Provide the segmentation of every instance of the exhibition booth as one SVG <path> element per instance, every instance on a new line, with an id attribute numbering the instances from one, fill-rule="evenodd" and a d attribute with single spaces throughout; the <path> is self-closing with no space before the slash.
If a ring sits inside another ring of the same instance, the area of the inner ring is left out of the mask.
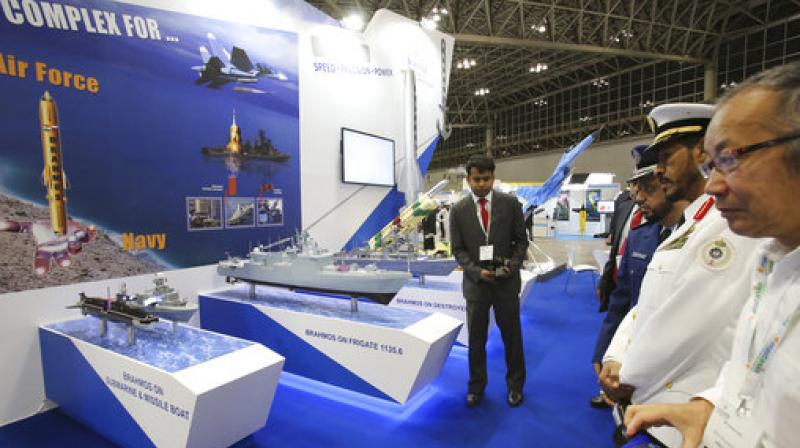
<path id="1" fill-rule="evenodd" d="M 454 39 L 386 10 L 378 10 L 362 32 L 352 31 L 303 1 L 70 1 L 4 3 L 2 22 L 5 45 L 0 51 L 0 89 L 8 107 L 1 110 L 0 237 L 5 262 L 0 267 L 0 322 L 6 342 L 1 348 L 0 427 L 55 408 L 122 446 L 227 446 L 265 426 L 283 372 L 403 405 L 426 389 L 440 373 L 464 321 L 435 309 L 409 310 L 385 306 L 411 279 L 409 272 L 390 273 L 360 252 L 355 262 L 337 262 L 334 252 L 364 248 L 384 251 L 410 242 L 421 211 L 435 212 L 422 194 L 422 178 L 441 134 L 449 132 L 444 112 Z M 406 205 L 408 217 L 381 234 Z"/>
<path id="2" fill-rule="evenodd" d="M 235 1 L 68 0 L 57 2 L 6 2 L 0 19 L 6 43 L 0 52 L 0 88 L 8 106 L 0 111 L 0 248 L 0 325 L 5 343 L 0 347 L 0 428 L 56 409 L 112 442 L 124 446 L 228 446 L 264 428 L 282 387 L 296 387 L 340 401 L 352 395 L 378 401 L 407 416 L 439 392 L 432 386 L 453 356 L 466 358 L 466 306 L 461 289 L 463 274 L 449 255 L 447 214 L 440 204 L 461 194 L 461 186 L 441 182 L 425 191 L 422 180 L 438 142 L 451 131 L 444 117 L 454 38 L 386 10 L 377 10 L 363 32 L 352 31 L 301 0 Z M 565 189 L 572 201 L 610 198 L 611 182 L 593 181 Z M 418 228 L 426 218 L 437 227 L 434 248 L 423 256 Z M 521 301 L 530 296 L 538 271 L 523 268 Z"/>

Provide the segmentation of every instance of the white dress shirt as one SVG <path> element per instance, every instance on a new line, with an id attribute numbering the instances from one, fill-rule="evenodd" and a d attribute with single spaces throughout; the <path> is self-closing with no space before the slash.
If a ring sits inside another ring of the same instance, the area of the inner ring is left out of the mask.
<path id="1" fill-rule="evenodd" d="M 798 307 L 800 303 L 800 247 L 788 253 L 777 241 L 771 240 L 763 244 L 752 267 L 752 284 L 751 295 L 740 314 L 729 360 L 725 365 L 714 387 L 699 395 L 715 404 L 718 413 L 720 409 L 731 415 L 740 404 L 740 395 L 748 370 L 748 362 L 755 358 L 767 340 L 777 333 L 785 319 L 790 319 L 786 333 L 765 365 L 760 386 L 752 393 L 750 418 L 754 419 L 755 427 L 762 431 L 759 446 L 770 448 L 775 447 L 794 447 L 800 445 L 800 329 L 798 325 Z M 757 294 L 755 289 L 765 277 L 757 271 L 761 266 L 761 257 L 769 257 L 775 264 L 763 283 L 764 291 L 753 314 Z M 712 420 L 705 432 L 707 440 L 714 429 Z"/>

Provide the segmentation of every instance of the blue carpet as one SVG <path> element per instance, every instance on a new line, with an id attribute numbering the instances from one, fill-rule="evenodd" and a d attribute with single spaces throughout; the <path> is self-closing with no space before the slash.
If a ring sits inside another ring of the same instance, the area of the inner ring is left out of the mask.
<path id="1" fill-rule="evenodd" d="M 567 274 L 563 273 L 545 282 L 536 284 L 522 307 L 522 319 L 528 379 L 525 388 L 525 402 L 514 410 L 505 403 L 504 365 L 502 345 L 498 329 L 492 329 L 487 349 L 490 378 L 483 403 L 476 409 L 467 409 L 464 403 L 467 377 L 467 357 L 465 348 L 455 348 L 449 357 L 440 376 L 432 385 L 424 400 L 416 400 L 414 412 L 404 412 L 399 406 L 387 405 L 384 412 L 375 412 L 374 400 L 358 404 L 349 399 L 342 402 L 296 387 L 296 381 L 282 380 L 278 388 L 267 426 L 236 444 L 236 448 L 267 447 L 504 447 L 610 447 L 613 425 L 609 411 L 590 409 L 587 401 L 598 391 L 590 360 L 601 315 L 597 313 L 591 274 L 582 273 L 571 278 L 568 295 L 564 291 Z M 114 445 L 55 410 L 0 428 L 0 446 L 27 447 L 108 447 Z"/>

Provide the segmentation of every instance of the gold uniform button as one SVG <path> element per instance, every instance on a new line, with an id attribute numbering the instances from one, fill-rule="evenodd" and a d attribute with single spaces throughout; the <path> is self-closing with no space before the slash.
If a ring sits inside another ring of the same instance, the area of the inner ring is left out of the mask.
<path id="1" fill-rule="evenodd" d="M 665 387 L 667 390 L 671 390 L 673 386 L 673 383 L 672 382 L 668 382 L 665 386 Z"/>

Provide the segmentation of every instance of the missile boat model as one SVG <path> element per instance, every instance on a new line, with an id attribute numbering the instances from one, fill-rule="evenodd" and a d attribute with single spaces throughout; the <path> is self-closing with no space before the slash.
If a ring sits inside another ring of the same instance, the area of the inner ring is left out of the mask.
<path id="1" fill-rule="evenodd" d="M 384 305 L 388 304 L 412 276 L 407 272 L 381 270 L 373 264 L 335 264 L 335 255 L 319 247 L 306 232 L 299 232 L 294 238 L 290 247 L 282 251 L 269 252 L 270 246 L 259 246 L 252 249 L 247 259 L 231 257 L 218 263 L 218 273 L 226 277 L 229 282 L 236 280 L 251 283 L 250 296 L 255 298 L 255 284 L 261 284 L 284 287 L 294 290 L 306 290 L 346 295 L 352 298 L 364 297 Z M 357 300 L 352 300 L 353 308 L 357 307 Z"/>
<path id="2" fill-rule="evenodd" d="M 131 307 L 161 318 L 169 320 L 173 322 L 173 331 L 175 331 L 178 322 L 188 322 L 197 310 L 198 306 L 185 300 L 180 299 L 179 293 L 167 284 L 167 279 L 164 273 L 159 272 L 155 276 L 153 280 L 155 287 L 142 293 L 139 293 L 129 296 L 123 290 L 117 297 L 126 297 L 126 304 Z"/>
<path id="3" fill-rule="evenodd" d="M 107 321 L 123 323 L 128 325 L 128 345 L 133 345 L 135 341 L 134 326 L 146 326 L 155 323 L 160 319 L 156 316 L 148 313 L 142 309 L 130 306 L 125 300 L 107 298 L 99 298 L 86 296 L 82 291 L 79 296 L 79 301 L 74 305 L 66 307 L 71 308 L 80 309 L 83 315 L 91 315 L 101 319 L 101 337 L 107 334 Z"/>

